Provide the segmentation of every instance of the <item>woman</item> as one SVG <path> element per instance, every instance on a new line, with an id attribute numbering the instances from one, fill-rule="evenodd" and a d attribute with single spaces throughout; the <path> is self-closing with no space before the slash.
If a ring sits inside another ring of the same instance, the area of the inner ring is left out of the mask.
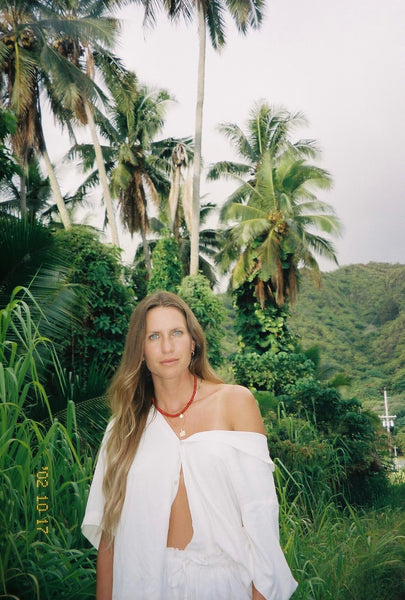
<path id="1" fill-rule="evenodd" d="M 223 384 L 208 365 L 204 335 L 192 311 L 177 295 L 167 292 L 157 292 L 141 301 L 132 315 L 122 360 L 109 390 L 113 416 L 104 436 L 90 492 L 82 528 L 84 534 L 98 548 L 97 571 L 97 600 L 288 600 L 296 586 L 278 542 L 278 507 L 272 474 L 273 464 L 269 457 L 263 423 L 254 397 L 245 387 Z"/>

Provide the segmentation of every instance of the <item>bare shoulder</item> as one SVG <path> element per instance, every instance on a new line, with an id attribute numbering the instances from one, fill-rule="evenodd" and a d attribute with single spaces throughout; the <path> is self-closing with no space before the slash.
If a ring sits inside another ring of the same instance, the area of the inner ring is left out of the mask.
<path id="1" fill-rule="evenodd" d="M 229 424 L 230 429 L 238 431 L 247 431 L 265 434 L 264 426 L 259 407 L 252 393 L 245 387 L 238 385 L 232 385 L 224 384 L 221 388 L 221 394 L 222 400 Z"/>

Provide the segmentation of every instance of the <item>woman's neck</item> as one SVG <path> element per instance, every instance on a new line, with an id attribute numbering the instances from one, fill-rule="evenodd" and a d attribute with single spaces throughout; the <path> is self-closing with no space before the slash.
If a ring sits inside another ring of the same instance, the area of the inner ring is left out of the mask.
<path id="1" fill-rule="evenodd" d="M 175 412 L 181 409 L 188 402 L 193 391 L 194 377 L 189 371 L 185 375 L 180 378 L 167 379 L 153 378 L 154 390 L 154 400 L 156 405 L 160 408 L 169 412 Z"/>

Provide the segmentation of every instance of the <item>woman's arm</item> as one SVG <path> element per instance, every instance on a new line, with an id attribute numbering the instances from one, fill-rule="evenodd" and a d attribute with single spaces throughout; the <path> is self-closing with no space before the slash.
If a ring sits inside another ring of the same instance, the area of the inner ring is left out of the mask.
<path id="1" fill-rule="evenodd" d="M 232 412 L 232 425 L 235 430 L 250 431 L 265 434 L 264 424 L 260 412 L 260 410 L 251 392 L 245 388 L 236 385 L 234 389 L 236 393 L 233 395 Z M 256 589 L 252 582 L 252 600 L 266 600 L 264 596 Z"/>
<path id="2" fill-rule="evenodd" d="M 103 534 L 102 534 L 99 546 L 97 560 L 96 592 L 96 600 L 112 600 L 113 574 L 113 561 L 114 549 L 113 545 L 108 546 L 106 542 Z"/>

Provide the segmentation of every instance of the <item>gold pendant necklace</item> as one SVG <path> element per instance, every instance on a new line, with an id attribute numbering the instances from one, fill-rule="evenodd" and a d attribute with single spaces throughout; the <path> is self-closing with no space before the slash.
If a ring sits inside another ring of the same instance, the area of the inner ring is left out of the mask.
<path id="1" fill-rule="evenodd" d="M 185 410 L 178 416 L 181 420 L 180 425 L 179 438 L 183 439 L 186 435 L 185 424 L 186 417 L 185 414 Z M 195 399 L 200 389 L 202 382 L 201 378 L 198 382 L 198 387 L 196 387 L 194 398 Z"/>
<path id="2" fill-rule="evenodd" d="M 179 417 L 182 421 L 181 423 L 181 427 L 179 433 L 179 437 L 181 438 L 185 437 L 186 433 L 185 429 L 184 428 L 185 422 L 185 418 L 183 413 L 179 415 Z"/>

